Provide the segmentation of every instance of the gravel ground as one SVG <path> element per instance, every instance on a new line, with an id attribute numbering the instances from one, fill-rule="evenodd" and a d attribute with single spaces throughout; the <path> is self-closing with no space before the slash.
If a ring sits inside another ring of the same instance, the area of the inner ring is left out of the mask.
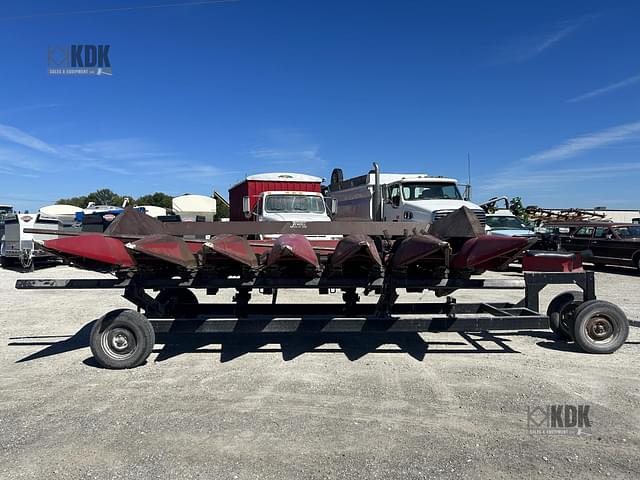
<path id="1" fill-rule="evenodd" d="M 570 344 L 557 343 L 550 332 L 512 332 L 496 334 L 446 334 L 296 338 L 283 336 L 265 343 L 265 337 L 209 340 L 179 344 L 157 344 L 147 364 L 129 371 L 107 371 L 96 366 L 88 347 L 89 323 L 111 309 L 130 306 L 116 291 L 15 291 L 16 278 L 62 278 L 98 276 L 66 267 L 57 267 L 26 274 L 0 269 L 0 478 L 126 479 L 131 478 L 201 478 L 205 479 L 306 478 L 640 478 L 640 368 L 637 361 L 640 333 L 633 327 L 628 342 L 616 354 L 600 356 L 580 353 Z M 530 435 L 527 430 L 527 409 L 552 404 L 590 404 L 591 433 L 576 435 Z M 640 319 L 640 277 L 632 270 L 597 271 L 597 296 L 620 305 L 634 322 Z M 459 300 L 518 300 L 521 292 L 482 292 L 455 294 Z M 337 299 L 299 291 L 278 296 L 284 302 Z M 434 299 L 431 293 L 400 295 L 404 302 Z M 561 286 L 544 292 L 543 307 Z M 229 295 L 209 297 L 218 302 Z"/>

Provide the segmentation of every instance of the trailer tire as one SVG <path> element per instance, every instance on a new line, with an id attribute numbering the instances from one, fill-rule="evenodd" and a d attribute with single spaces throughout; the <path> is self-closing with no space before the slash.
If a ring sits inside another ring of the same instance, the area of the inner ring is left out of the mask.
<path id="1" fill-rule="evenodd" d="M 101 366 L 111 369 L 127 369 L 139 366 L 147 359 L 151 352 L 155 343 L 155 332 L 149 320 L 142 314 L 130 309 L 119 309 L 108 313 L 98 320 L 92 328 L 90 339 L 90 348 L 95 359 Z"/>
<path id="2" fill-rule="evenodd" d="M 155 300 L 163 306 L 165 312 L 168 316 L 173 317 L 180 312 L 180 305 L 196 305 L 199 303 L 195 294 L 187 288 L 181 287 L 176 288 L 166 288 L 161 290 L 156 297 Z"/>
<path id="3" fill-rule="evenodd" d="M 576 344 L 588 353 L 606 354 L 613 353 L 624 344 L 628 337 L 629 331 L 629 322 L 624 312 L 617 306 L 609 302 L 598 300 L 590 300 L 580 305 L 576 310 L 574 316 L 574 337 Z"/>
<path id="4" fill-rule="evenodd" d="M 553 298 L 547 309 L 547 316 L 549 317 L 550 329 L 557 335 L 560 340 L 567 341 L 571 341 L 573 337 L 573 331 L 572 318 L 575 311 L 582 302 L 584 294 L 580 291 L 566 291 Z"/>

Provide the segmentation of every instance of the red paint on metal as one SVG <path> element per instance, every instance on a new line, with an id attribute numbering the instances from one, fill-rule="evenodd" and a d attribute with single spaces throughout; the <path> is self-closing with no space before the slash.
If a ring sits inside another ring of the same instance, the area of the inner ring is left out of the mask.
<path id="1" fill-rule="evenodd" d="M 187 268 L 193 268 L 197 266 L 197 261 L 186 242 L 180 238 L 165 234 L 147 235 L 146 236 L 134 242 L 126 244 L 125 247 L 136 254 L 140 254 L 181 266 Z"/>
<path id="2" fill-rule="evenodd" d="M 579 253 L 536 251 L 526 252 L 522 260 L 522 271 L 553 272 L 579 272 L 583 271 L 582 257 Z"/>
<path id="3" fill-rule="evenodd" d="M 307 263 L 319 270 L 319 264 L 318 259 L 312 245 L 304 235 L 294 234 L 285 234 L 276 239 L 267 259 L 267 266 L 272 266 L 279 263 L 302 262 Z"/>
<path id="4" fill-rule="evenodd" d="M 425 259 L 441 251 L 448 246 L 448 243 L 440 239 L 430 235 L 414 235 L 401 241 L 390 259 L 390 266 L 393 268 L 401 268 Z"/>
<path id="5" fill-rule="evenodd" d="M 258 261 L 254 252 L 246 239 L 242 237 L 233 235 L 222 235 L 211 238 L 204 246 L 216 253 L 235 261 L 236 261 L 253 268 L 258 268 Z"/>
<path id="6" fill-rule="evenodd" d="M 135 264 L 121 240 L 104 236 L 100 234 L 93 235 L 85 235 L 74 237 L 68 237 L 49 240 L 44 240 L 44 247 L 49 250 L 63 257 L 70 258 L 76 257 L 121 267 L 133 267 Z"/>
<path id="7" fill-rule="evenodd" d="M 346 262 L 355 261 L 382 266 L 382 261 L 378 251 L 372 238 L 367 235 L 359 234 L 354 234 L 346 237 L 339 241 L 331 258 L 331 265 L 334 267 L 340 267 Z"/>
<path id="8" fill-rule="evenodd" d="M 486 269 L 496 267 L 497 263 L 491 261 L 504 257 L 515 255 L 525 248 L 529 242 L 529 238 L 519 237 L 512 237 L 492 235 L 481 235 L 481 236 L 467 240 L 452 261 L 452 267 L 457 269 L 474 268 L 484 268 Z"/>

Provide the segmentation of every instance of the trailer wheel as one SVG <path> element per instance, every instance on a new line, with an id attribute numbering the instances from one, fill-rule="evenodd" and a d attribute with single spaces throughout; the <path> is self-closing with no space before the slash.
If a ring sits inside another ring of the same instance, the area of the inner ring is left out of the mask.
<path id="1" fill-rule="evenodd" d="M 560 340 L 568 341 L 572 341 L 573 332 L 572 317 L 577 307 L 582 303 L 583 295 L 582 291 L 566 291 L 553 298 L 547 309 L 547 313 L 550 323 L 550 329 L 557 335 Z"/>
<path id="2" fill-rule="evenodd" d="M 592 300 L 584 303 L 577 308 L 574 315 L 574 340 L 585 352 L 605 354 L 614 352 L 624 344 L 629 334 L 629 322 L 624 312 L 617 306 L 609 302 L 598 300 Z"/>
<path id="3" fill-rule="evenodd" d="M 143 363 L 149 356 L 155 343 L 155 333 L 149 320 L 142 314 L 130 309 L 119 309 L 108 313 L 96 322 L 91 332 L 90 341 L 91 350 L 95 359 L 101 366 L 111 369 L 125 369 L 137 367 Z"/>
<path id="4" fill-rule="evenodd" d="M 198 300 L 195 294 L 187 288 L 180 287 L 178 288 L 166 288 L 161 290 L 157 295 L 155 300 L 163 306 L 166 314 L 171 317 L 175 316 L 179 311 L 181 305 L 198 305 Z"/>

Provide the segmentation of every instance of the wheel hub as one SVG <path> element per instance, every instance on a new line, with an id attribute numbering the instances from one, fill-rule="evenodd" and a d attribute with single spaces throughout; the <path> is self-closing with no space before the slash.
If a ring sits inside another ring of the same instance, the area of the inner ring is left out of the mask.
<path id="1" fill-rule="evenodd" d="M 101 340 L 104 352 L 115 359 L 122 359 L 130 357 L 136 349 L 137 344 L 135 336 L 131 330 L 121 327 L 117 327 L 104 332 Z"/>
<path id="2" fill-rule="evenodd" d="M 126 336 L 122 334 L 119 334 L 112 337 L 112 346 L 115 350 L 119 351 L 126 350 L 129 344 L 129 340 L 128 340 L 127 336 Z"/>
<path id="3" fill-rule="evenodd" d="M 586 327 L 589 337 L 596 341 L 603 341 L 608 339 L 612 336 L 613 332 L 613 325 L 610 319 L 602 315 L 596 315 L 590 319 L 587 323 Z"/>

